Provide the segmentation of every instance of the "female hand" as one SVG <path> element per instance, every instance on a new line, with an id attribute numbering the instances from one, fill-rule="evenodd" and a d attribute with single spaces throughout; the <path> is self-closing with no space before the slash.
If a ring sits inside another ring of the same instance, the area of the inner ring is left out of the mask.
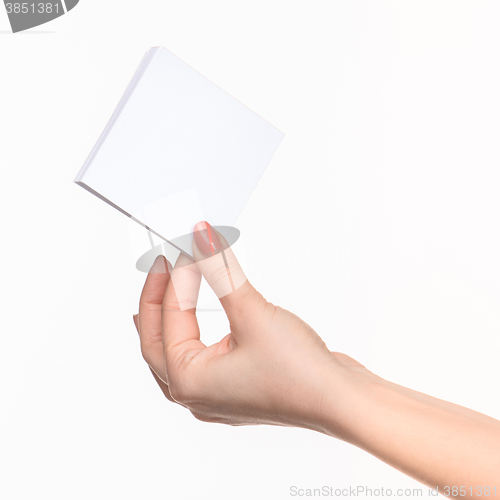
<path id="1" fill-rule="evenodd" d="M 199 223 L 195 229 L 193 244 L 194 263 L 182 253 L 173 269 L 162 256 L 158 257 L 147 277 L 140 301 L 139 314 L 133 318 L 139 332 L 142 352 L 165 396 L 171 401 L 186 406 L 198 420 L 238 425 L 251 424 L 269 424 L 305 427 L 323 431 L 325 408 L 333 390 L 343 390 L 347 369 L 365 370 L 362 366 L 347 356 L 338 353 L 332 354 L 315 331 L 297 316 L 269 302 L 248 282 L 231 249 L 226 246 L 222 237 L 207 224 Z M 202 273 L 219 297 L 230 324 L 230 332 L 214 345 L 207 346 L 201 341 L 195 306 Z"/>
<path id="2" fill-rule="evenodd" d="M 234 425 L 269 424 L 310 428 L 352 443 L 427 485 L 447 493 L 445 488 L 458 487 L 463 498 L 473 498 L 500 488 L 500 422 L 480 413 L 403 387 L 380 378 L 346 355 L 331 352 L 312 328 L 295 315 L 266 301 L 246 279 L 232 251 L 210 226 L 200 223 L 195 232 L 193 251 L 195 262 L 182 255 L 173 270 L 161 256 L 155 262 L 148 276 L 141 296 L 139 314 L 134 319 L 140 335 L 142 352 L 165 396 L 170 400 L 186 407 L 200 420 Z M 201 342 L 195 306 L 202 273 L 218 296 L 229 320 L 231 332 L 219 342 L 208 347 Z"/>

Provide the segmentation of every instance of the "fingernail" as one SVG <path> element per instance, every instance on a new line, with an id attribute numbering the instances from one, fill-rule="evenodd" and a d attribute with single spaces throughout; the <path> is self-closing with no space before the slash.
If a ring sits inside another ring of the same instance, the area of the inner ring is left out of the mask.
<path id="1" fill-rule="evenodd" d="M 205 255 L 211 255 L 215 253 L 221 249 L 221 244 L 216 232 L 210 225 L 208 222 L 202 221 L 195 225 L 193 232 L 196 244 L 200 251 Z"/>
<path id="2" fill-rule="evenodd" d="M 164 256 L 162 255 L 158 255 L 155 260 L 149 272 L 150 273 L 166 273 L 166 267 L 167 269 L 166 262 L 167 262 Z"/>
<path id="3" fill-rule="evenodd" d="M 135 325 L 138 331 L 138 314 L 134 314 L 136 315 L 133 315 L 133 320 Z"/>

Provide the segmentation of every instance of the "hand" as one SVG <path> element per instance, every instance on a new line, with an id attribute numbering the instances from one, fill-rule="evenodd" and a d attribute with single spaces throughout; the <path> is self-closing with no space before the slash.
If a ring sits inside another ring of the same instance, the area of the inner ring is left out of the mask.
<path id="1" fill-rule="evenodd" d="M 323 431 L 326 400 L 331 397 L 332 386 L 340 386 L 347 368 L 365 369 L 347 356 L 330 352 L 323 341 L 312 328 L 294 314 L 270 303 L 248 282 L 231 249 L 226 246 L 222 236 L 201 222 L 195 229 L 193 252 L 196 262 L 181 254 L 173 271 L 163 256 L 158 257 L 147 277 L 140 301 L 139 314 L 133 317 L 140 336 L 142 352 L 165 396 L 171 401 L 186 406 L 198 420 L 236 425 L 255 424 L 269 424 L 305 427 Z M 201 341 L 195 306 L 201 278 L 202 273 L 218 295 L 229 320 L 231 332 L 219 342 L 208 347 Z M 192 307 L 182 307 L 181 303 Z"/>
<path id="2" fill-rule="evenodd" d="M 466 493 L 465 498 L 474 498 L 483 491 L 496 491 L 500 486 L 500 422 L 490 417 L 403 387 L 380 378 L 346 355 L 331 352 L 312 328 L 293 314 L 268 302 L 248 282 L 231 249 L 211 227 L 203 223 L 197 226 L 193 247 L 194 261 L 182 255 L 173 269 L 161 256 L 156 260 L 148 276 L 141 296 L 139 312 L 134 318 L 140 337 L 142 352 L 165 396 L 170 400 L 186 407 L 200 420 L 234 425 L 269 424 L 310 428 L 352 443 L 427 485 L 445 492 L 447 487 L 459 484 Z M 216 344 L 207 347 L 201 342 L 195 306 L 202 273 L 218 296 L 229 320 L 231 332 Z"/>

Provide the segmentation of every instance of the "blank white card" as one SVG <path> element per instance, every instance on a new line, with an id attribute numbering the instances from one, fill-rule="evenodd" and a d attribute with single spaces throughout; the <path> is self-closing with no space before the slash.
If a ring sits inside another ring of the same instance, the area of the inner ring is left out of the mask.
<path id="1" fill-rule="evenodd" d="M 181 236 L 191 233 L 195 224 L 201 220 L 206 220 L 214 226 L 233 226 L 277 148 L 284 134 L 163 47 L 153 47 L 146 53 L 110 120 L 75 179 L 77 183 L 170 243 Z M 190 244 L 184 237 L 178 248 L 191 255 Z"/>

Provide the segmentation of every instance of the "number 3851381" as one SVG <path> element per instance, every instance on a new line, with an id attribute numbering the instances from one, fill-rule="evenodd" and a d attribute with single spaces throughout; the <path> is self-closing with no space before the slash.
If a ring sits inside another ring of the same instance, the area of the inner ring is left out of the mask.
<path id="1" fill-rule="evenodd" d="M 27 2 L 23 3 L 6 3 L 7 14 L 24 14 L 33 13 L 44 14 L 42 13 L 50 14 L 54 13 L 58 14 L 60 6 L 58 2 L 54 3 L 49 2 L 43 3 L 42 2 L 36 3 L 32 3 Z"/>

